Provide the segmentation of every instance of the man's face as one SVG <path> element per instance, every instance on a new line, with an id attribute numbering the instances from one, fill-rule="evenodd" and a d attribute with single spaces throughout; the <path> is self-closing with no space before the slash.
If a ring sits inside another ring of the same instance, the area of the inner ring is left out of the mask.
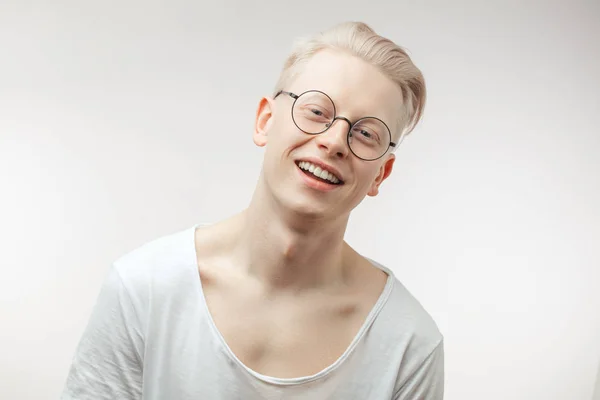
<path id="1" fill-rule="evenodd" d="M 346 120 L 338 119 L 326 132 L 316 135 L 310 135 L 298 129 L 292 118 L 293 98 L 282 93 L 276 99 L 266 98 L 262 99 L 258 109 L 254 137 L 255 144 L 266 147 L 263 168 L 263 178 L 267 188 L 277 201 L 290 211 L 302 214 L 308 218 L 335 218 L 346 215 L 363 200 L 366 195 L 375 196 L 381 183 L 391 172 L 395 156 L 388 151 L 383 157 L 374 161 L 366 161 L 359 158 L 349 150 L 347 135 L 350 127 Z M 353 56 L 331 51 L 321 51 L 311 58 L 294 81 L 283 90 L 299 95 L 310 90 L 318 90 L 327 94 L 335 104 L 337 116 L 342 116 L 353 122 L 364 117 L 376 117 L 385 122 L 393 134 L 398 131 L 397 120 L 397 109 L 402 100 L 401 90 L 375 67 Z M 337 183 L 328 183 L 310 173 L 311 165 L 323 167 L 337 177 L 326 176 Z"/>

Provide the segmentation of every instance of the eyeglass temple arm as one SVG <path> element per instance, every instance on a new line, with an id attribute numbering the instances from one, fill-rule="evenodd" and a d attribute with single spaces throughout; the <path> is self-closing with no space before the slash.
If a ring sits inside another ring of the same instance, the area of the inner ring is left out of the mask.
<path id="1" fill-rule="evenodd" d="M 277 92 L 274 97 L 275 98 L 281 94 L 286 94 L 295 99 L 297 99 L 299 96 L 291 92 L 288 92 L 286 91 L 281 90 Z"/>

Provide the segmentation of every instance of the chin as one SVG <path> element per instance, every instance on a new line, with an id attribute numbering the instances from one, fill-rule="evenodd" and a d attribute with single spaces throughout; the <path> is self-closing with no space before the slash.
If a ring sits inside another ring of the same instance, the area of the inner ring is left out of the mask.
<path id="1" fill-rule="evenodd" d="M 283 212 L 293 218 L 302 219 L 309 221 L 322 220 L 336 220 L 349 212 L 346 208 L 350 205 L 340 203 L 339 201 L 330 199 L 315 200 L 313 196 L 307 196 L 300 193 L 293 193 L 293 191 L 289 191 L 279 198 L 279 203 Z"/>
<path id="2" fill-rule="evenodd" d="M 278 206 L 280 212 L 296 218 L 304 218 L 308 220 L 334 220 L 347 213 L 352 207 L 344 199 L 348 193 L 341 192 L 339 190 L 330 190 L 324 191 L 317 188 L 312 188 L 303 181 L 297 170 L 292 175 L 288 176 L 267 177 L 267 187 L 269 187 L 273 198 Z M 278 181 L 279 185 L 274 185 L 272 181 Z"/>
<path id="3" fill-rule="evenodd" d="M 321 205 L 315 204 L 315 202 L 308 199 L 303 200 L 299 199 L 288 199 L 288 201 L 282 201 L 285 210 L 292 214 L 305 218 L 313 220 L 314 219 L 321 219 L 326 217 L 331 214 L 333 210 L 325 205 Z"/>

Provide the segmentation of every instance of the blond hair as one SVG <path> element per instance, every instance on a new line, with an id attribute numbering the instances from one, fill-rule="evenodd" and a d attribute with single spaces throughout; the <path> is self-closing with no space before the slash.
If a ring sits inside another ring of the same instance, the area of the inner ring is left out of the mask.
<path id="1" fill-rule="evenodd" d="M 302 38 L 296 42 L 291 53 L 286 60 L 275 88 L 275 93 L 284 89 L 301 72 L 301 68 L 313 55 L 322 50 L 329 49 L 347 52 L 377 67 L 400 88 L 403 98 L 403 104 L 399 105 L 399 125 L 400 129 L 399 137 L 403 138 L 413 130 L 422 116 L 426 98 L 426 90 L 424 78 L 421 72 L 414 64 L 405 49 L 386 38 L 379 35 L 365 23 L 359 22 L 344 22 L 308 38 Z"/>

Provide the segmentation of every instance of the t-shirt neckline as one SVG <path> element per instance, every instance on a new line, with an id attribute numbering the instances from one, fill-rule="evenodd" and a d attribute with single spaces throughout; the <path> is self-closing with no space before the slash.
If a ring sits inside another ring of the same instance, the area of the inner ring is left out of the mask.
<path id="1" fill-rule="evenodd" d="M 315 374 L 291 378 L 281 378 L 265 375 L 258 372 L 245 365 L 235 354 L 229 346 L 216 325 L 209 310 L 204 293 L 198 268 L 196 247 L 195 246 L 195 233 L 197 228 L 209 224 L 198 223 L 191 227 L 191 240 L 193 259 L 193 265 L 196 271 L 197 283 L 197 288 L 203 310 L 207 316 L 210 327 L 225 352 L 236 364 L 250 375 L 260 380 L 270 384 L 285 386 L 295 385 L 309 383 L 324 377 L 337 369 L 350 356 L 374 321 L 387 301 L 395 283 L 394 275 L 392 271 L 386 267 L 372 260 L 367 258 L 374 266 L 387 274 L 387 279 L 384 288 L 377 301 L 367 316 L 361 327 L 349 345 L 341 356 L 331 364 Z"/>

